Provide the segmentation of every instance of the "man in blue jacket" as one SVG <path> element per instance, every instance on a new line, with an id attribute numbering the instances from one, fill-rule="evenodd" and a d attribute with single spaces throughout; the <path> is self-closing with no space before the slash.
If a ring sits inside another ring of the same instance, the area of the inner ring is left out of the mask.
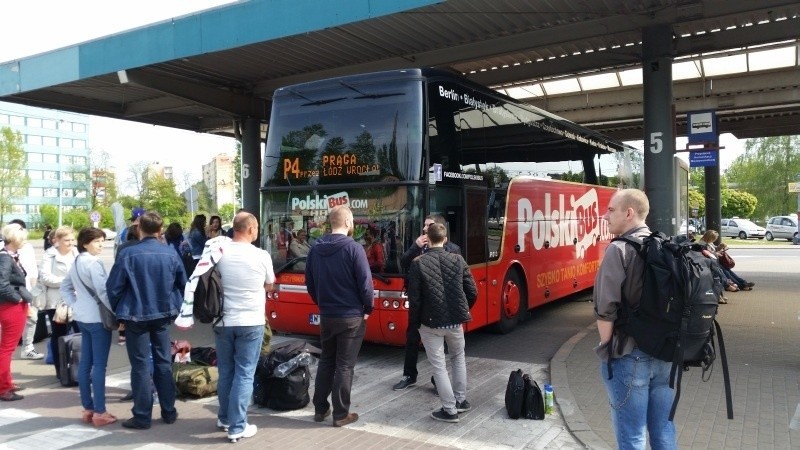
<path id="1" fill-rule="evenodd" d="M 162 218 L 156 212 L 148 211 L 139 217 L 140 244 L 121 249 L 111 270 L 106 285 L 109 299 L 118 319 L 126 323 L 127 351 L 131 366 L 131 385 L 134 403 L 132 410 L 133 417 L 121 424 L 126 428 L 139 429 L 149 429 L 151 425 L 153 401 L 150 384 L 150 370 L 148 361 L 152 355 L 154 369 L 152 379 L 158 394 L 162 420 L 168 424 L 175 423 L 178 414 L 175 407 L 176 391 L 172 377 L 169 326 L 176 318 L 180 310 L 187 277 L 182 263 L 174 249 L 158 240 L 163 224 Z"/>
<path id="2" fill-rule="evenodd" d="M 333 232 L 318 239 L 307 256 L 305 273 L 308 292 L 320 311 L 321 354 L 318 366 L 313 401 L 315 409 L 314 421 L 321 422 L 332 412 L 327 396 L 331 396 L 333 407 L 333 426 L 340 427 L 358 421 L 358 414 L 350 412 L 350 395 L 355 363 L 365 334 L 367 319 L 373 308 L 373 292 L 372 277 L 364 248 L 352 239 L 354 228 L 353 214 L 347 206 L 338 206 L 329 211 L 328 222 Z"/>

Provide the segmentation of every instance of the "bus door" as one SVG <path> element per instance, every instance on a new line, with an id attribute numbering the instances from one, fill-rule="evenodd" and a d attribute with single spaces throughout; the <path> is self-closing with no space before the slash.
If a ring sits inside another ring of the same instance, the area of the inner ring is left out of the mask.
<path id="1" fill-rule="evenodd" d="M 478 289 L 478 298 L 475 305 L 486 305 L 488 292 L 487 275 L 488 248 L 487 244 L 488 222 L 488 189 L 484 186 L 440 187 L 435 190 L 435 208 L 431 212 L 443 214 L 448 224 L 448 239 L 460 247 L 462 256 L 470 267 Z M 478 311 L 475 307 L 472 311 L 474 325 L 485 324 L 487 311 L 485 309 Z M 468 323 L 467 329 L 472 329 Z"/>

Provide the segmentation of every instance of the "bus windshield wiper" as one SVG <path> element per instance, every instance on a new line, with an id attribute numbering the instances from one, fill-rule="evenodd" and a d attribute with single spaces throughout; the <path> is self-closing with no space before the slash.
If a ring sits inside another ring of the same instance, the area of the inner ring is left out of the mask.
<path id="1" fill-rule="evenodd" d="M 304 95 L 297 91 L 290 89 L 286 90 L 296 96 L 306 100 L 310 103 L 301 104 L 300 106 L 316 106 L 334 102 L 346 99 L 346 97 L 340 97 L 328 99 L 320 100 L 314 100 Z"/>
<path id="2" fill-rule="evenodd" d="M 396 93 L 380 94 L 368 94 L 361 90 L 345 82 L 340 81 L 340 85 L 341 85 L 362 95 L 352 98 L 355 99 L 375 99 L 387 97 L 405 95 L 404 93 L 400 92 Z"/>

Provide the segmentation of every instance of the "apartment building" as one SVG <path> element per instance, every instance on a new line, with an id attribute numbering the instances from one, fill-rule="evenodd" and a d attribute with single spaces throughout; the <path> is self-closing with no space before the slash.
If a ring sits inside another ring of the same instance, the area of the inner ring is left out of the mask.
<path id="1" fill-rule="evenodd" d="M 28 163 L 26 173 L 31 181 L 25 197 L 15 198 L 11 211 L 4 216 L 5 222 L 17 218 L 22 219 L 32 226 L 37 226 L 40 219 L 39 212 L 41 205 L 48 204 L 61 207 L 63 212 L 76 208 L 89 210 L 91 206 L 92 186 L 90 172 L 90 155 L 88 142 L 89 116 L 4 102 L 0 102 L 0 127 L 8 127 L 22 135 Z"/>
<path id="2" fill-rule="evenodd" d="M 209 163 L 202 166 L 203 179 L 208 189 L 213 203 L 217 209 L 224 204 L 236 204 L 235 199 L 235 174 L 233 164 L 234 157 L 225 153 L 220 153 L 212 159 Z"/>

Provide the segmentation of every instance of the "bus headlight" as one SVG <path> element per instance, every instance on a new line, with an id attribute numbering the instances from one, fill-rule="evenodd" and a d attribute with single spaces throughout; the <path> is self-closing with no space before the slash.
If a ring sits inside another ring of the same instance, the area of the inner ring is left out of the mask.
<path id="1" fill-rule="evenodd" d="M 382 303 L 383 308 L 388 309 L 390 304 L 389 300 L 385 299 L 384 299 Z"/>
<path id="2" fill-rule="evenodd" d="M 391 322 L 387 324 L 389 331 L 395 331 L 396 327 L 396 325 L 392 322 Z"/>
<path id="3" fill-rule="evenodd" d="M 276 311 L 272 311 L 270 314 L 270 318 L 272 319 L 276 319 L 277 317 L 277 315 Z"/>
<path id="4" fill-rule="evenodd" d="M 406 300 L 404 302 L 404 307 L 405 309 L 409 309 L 409 302 L 410 301 Z"/>
<path id="5" fill-rule="evenodd" d="M 398 309 L 400 306 L 400 302 L 398 300 L 394 300 L 392 303 L 392 307 L 395 309 Z"/>

